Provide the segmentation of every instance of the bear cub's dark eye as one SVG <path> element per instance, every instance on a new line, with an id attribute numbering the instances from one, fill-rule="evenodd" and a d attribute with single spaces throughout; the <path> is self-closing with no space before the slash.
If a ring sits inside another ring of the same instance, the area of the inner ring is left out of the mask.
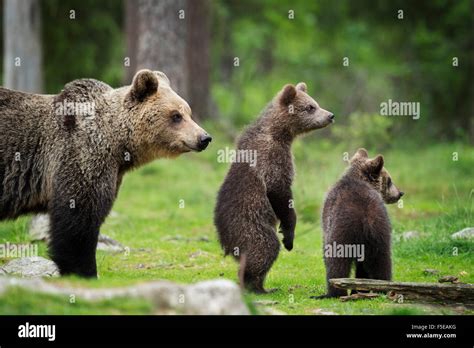
<path id="1" fill-rule="evenodd" d="M 316 107 L 313 105 L 309 105 L 306 107 L 306 111 L 311 113 L 312 112 L 316 110 Z"/>
<path id="2" fill-rule="evenodd" d="M 391 186 L 392 183 L 391 178 L 388 178 L 387 182 L 387 186 Z"/>
<path id="3" fill-rule="evenodd" d="M 181 122 L 182 118 L 182 115 L 179 113 L 177 112 L 175 113 L 171 116 L 172 120 L 173 123 L 177 123 Z"/>

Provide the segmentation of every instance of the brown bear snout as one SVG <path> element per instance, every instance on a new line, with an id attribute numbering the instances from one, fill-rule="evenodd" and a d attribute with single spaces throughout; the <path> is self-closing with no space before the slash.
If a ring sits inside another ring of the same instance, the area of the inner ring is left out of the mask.
<path id="1" fill-rule="evenodd" d="M 207 147 L 212 140 L 212 138 L 209 134 L 205 133 L 205 134 L 200 136 L 199 141 L 198 147 L 199 151 L 202 151 L 207 148 Z"/>

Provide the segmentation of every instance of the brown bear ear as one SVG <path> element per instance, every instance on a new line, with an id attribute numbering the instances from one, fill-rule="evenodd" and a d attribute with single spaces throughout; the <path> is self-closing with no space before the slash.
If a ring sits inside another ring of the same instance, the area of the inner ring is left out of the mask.
<path id="1" fill-rule="evenodd" d="M 351 163 L 359 159 L 367 159 L 368 157 L 368 153 L 366 149 L 364 148 L 359 148 L 352 158 L 350 159 Z"/>
<path id="2" fill-rule="evenodd" d="M 170 81 L 169 79 L 163 72 L 159 71 L 154 71 L 154 72 L 158 77 L 158 78 L 160 81 L 164 81 L 169 87 L 170 85 Z"/>
<path id="3" fill-rule="evenodd" d="M 306 93 L 307 91 L 307 87 L 306 83 L 302 82 L 300 82 L 296 85 L 296 89 Z"/>
<path id="4" fill-rule="evenodd" d="M 137 100 L 142 101 L 147 97 L 157 92 L 159 83 L 157 75 L 149 69 L 144 69 L 137 72 L 134 77 L 131 88 L 130 93 L 133 98 Z"/>
<path id="5" fill-rule="evenodd" d="M 295 86 L 290 84 L 286 84 L 280 94 L 279 99 L 281 104 L 286 107 L 290 105 L 294 100 L 297 92 Z"/>
<path id="6" fill-rule="evenodd" d="M 362 158 L 363 158 L 367 159 L 368 157 L 368 153 L 366 149 L 364 148 L 359 148 L 356 153 L 356 155 Z"/>
<path id="7" fill-rule="evenodd" d="M 377 178 L 382 170 L 384 165 L 384 159 L 382 155 L 377 155 L 374 159 L 366 161 L 366 166 L 368 174 L 374 178 Z"/>

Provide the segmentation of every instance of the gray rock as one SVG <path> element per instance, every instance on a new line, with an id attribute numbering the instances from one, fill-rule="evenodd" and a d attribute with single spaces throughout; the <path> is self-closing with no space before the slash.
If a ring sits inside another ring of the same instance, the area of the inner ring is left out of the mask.
<path id="1" fill-rule="evenodd" d="M 45 214 L 38 214 L 33 217 L 30 222 L 29 227 L 29 233 L 31 241 L 39 241 L 41 240 L 48 241 L 49 237 L 50 224 L 49 215 Z"/>
<path id="2" fill-rule="evenodd" d="M 228 280 L 211 280 L 189 285 L 184 285 L 163 281 L 150 282 L 121 288 L 70 288 L 43 281 L 42 279 L 25 279 L 9 277 L 0 277 L 0 295 L 10 287 L 14 286 L 24 288 L 30 291 L 62 296 L 68 296 L 73 295 L 86 301 L 100 301 L 118 297 L 128 297 L 143 298 L 150 301 L 154 306 L 156 314 L 178 314 L 201 315 L 246 315 L 250 313 L 242 298 L 241 292 L 238 285 Z"/>
<path id="3" fill-rule="evenodd" d="M 451 235 L 451 238 L 456 239 L 473 239 L 474 237 L 474 227 L 468 227 Z"/>
<path id="4" fill-rule="evenodd" d="M 258 314 L 263 315 L 287 315 L 287 313 L 279 310 L 272 307 L 264 306 L 259 306 L 258 310 Z"/>
<path id="5" fill-rule="evenodd" d="M 236 315 L 249 314 L 248 309 L 242 300 L 241 290 L 238 285 L 228 280 L 218 279 L 198 283 L 194 285 L 187 286 L 185 289 L 185 309 L 184 313 L 189 314 L 203 314 L 218 315 L 227 314 Z"/>
<path id="6" fill-rule="evenodd" d="M 195 259 L 201 257 L 208 257 L 209 255 L 209 253 L 205 251 L 199 250 L 197 251 L 192 253 L 188 255 L 189 257 L 189 259 Z"/>
<path id="7" fill-rule="evenodd" d="M 401 239 L 406 241 L 407 240 L 419 238 L 421 236 L 419 232 L 417 231 L 408 231 L 403 233 Z"/>
<path id="8" fill-rule="evenodd" d="M 198 237 L 192 238 L 187 238 L 181 235 L 174 235 L 170 236 L 166 236 L 161 239 L 164 241 L 176 241 L 180 242 L 182 241 L 187 243 L 192 242 L 210 242 L 209 238 L 205 236 Z"/>
<path id="9" fill-rule="evenodd" d="M 0 268 L 0 273 L 11 275 L 16 275 L 27 278 L 37 277 L 41 277 L 45 276 L 48 277 L 59 276 L 59 271 L 56 265 L 53 261 L 40 257 L 34 256 L 36 257 L 26 257 L 22 258 L 14 259 L 10 261 Z"/>
<path id="10" fill-rule="evenodd" d="M 330 311 L 319 308 L 312 310 L 312 313 L 316 315 L 338 315 L 337 313 Z"/>
<path id="11" fill-rule="evenodd" d="M 122 244 L 111 238 L 103 234 L 99 234 L 97 249 L 98 250 L 113 252 L 121 252 L 125 250 L 125 248 Z"/>
<path id="12" fill-rule="evenodd" d="M 50 222 L 49 215 L 45 214 L 38 214 L 33 217 L 30 223 L 29 228 L 29 233 L 31 241 L 44 241 L 48 242 L 49 240 Z M 125 250 L 125 248 L 122 244 L 107 236 L 99 233 L 99 238 L 97 248 L 99 250 L 110 252 L 121 252 Z"/>
<path id="13" fill-rule="evenodd" d="M 118 212 L 112 210 L 109 215 L 109 217 L 113 218 L 117 218 L 121 216 L 120 215 Z"/>

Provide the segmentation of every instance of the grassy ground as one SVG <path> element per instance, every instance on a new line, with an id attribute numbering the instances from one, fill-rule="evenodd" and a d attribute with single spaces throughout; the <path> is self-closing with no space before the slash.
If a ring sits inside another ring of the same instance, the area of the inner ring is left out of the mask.
<path id="1" fill-rule="evenodd" d="M 151 280 L 163 279 L 184 283 L 188 283 L 215 278 L 225 278 L 236 280 L 237 265 L 231 258 L 223 258 L 212 221 L 215 196 L 229 165 L 216 162 L 217 150 L 233 144 L 218 132 L 214 132 L 214 140 L 209 149 L 199 154 L 187 154 L 175 160 L 158 160 L 126 176 L 111 215 L 100 231 L 131 248 L 129 253 L 112 254 L 103 252 L 97 254 L 100 279 L 91 281 L 73 278 L 56 279 L 51 281 L 91 287 L 116 286 Z M 425 268 L 439 269 L 441 275 L 456 275 L 464 282 L 474 283 L 473 242 L 453 241 L 448 236 L 461 229 L 473 225 L 474 184 L 473 180 L 474 150 L 466 145 L 453 143 L 433 145 L 423 148 L 395 146 L 383 152 L 394 181 L 405 193 L 403 207 L 393 206 L 388 207 L 393 226 L 393 251 L 394 279 L 400 281 L 437 282 L 437 276 L 423 274 Z M 297 212 L 299 217 L 294 248 L 291 253 L 283 249 L 267 278 L 266 287 L 280 289 L 274 293 L 266 295 L 246 295 L 250 301 L 270 300 L 274 309 L 291 314 L 311 314 L 320 309 L 341 314 L 400 314 L 433 313 L 447 314 L 460 312 L 452 307 L 394 303 L 384 298 L 345 303 L 336 299 L 312 300 L 308 296 L 324 294 L 325 288 L 325 271 L 322 258 L 322 242 L 320 222 L 320 211 L 325 193 L 341 174 L 345 166 L 343 160 L 344 152 L 353 153 L 356 149 L 337 145 L 313 135 L 296 141 L 294 148 L 297 176 L 293 187 Z M 67 300 L 50 296 L 34 296 L 22 290 L 11 290 L 0 299 L 0 314 L 84 314 L 151 313 L 151 307 L 140 300 L 114 300 L 97 304 L 77 303 L 71 304 Z M 12 222 L 0 222 L 0 242 L 28 242 L 28 216 Z M 405 241 L 399 238 L 404 231 L 417 230 L 423 235 L 418 239 Z M 453 152 L 458 152 L 459 161 L 452 161 Z M 46 256 L 46 248 L 41 244 L 40 255 Z"/>

